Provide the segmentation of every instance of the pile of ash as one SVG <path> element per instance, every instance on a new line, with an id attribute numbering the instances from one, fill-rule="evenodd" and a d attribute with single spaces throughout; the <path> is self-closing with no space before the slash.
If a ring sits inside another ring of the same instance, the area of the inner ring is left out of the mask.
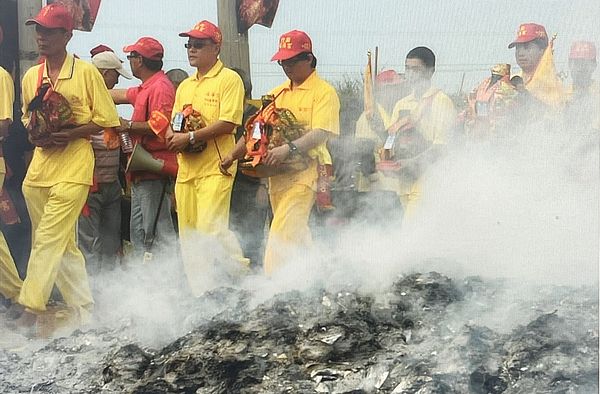
<path id="1" fill-rule="evenodd" d="M 218 289 L 198 299 L 189 312 L 196 328 L 160 349 L 148 348 L 125 337 L 123 328 L 77 332 L 69 337 L 55 340 L 25 359 L 0 351 L 0 368 L 4 369 L 0 390 L 4 392 L 116 393 L 390 393 L 592 393 L 598 391 L 598 311 L 597 288 L 557 288 L 542 290 L 537 300 L 521 300 L 520 305 L 530 313 L 526 324 L 513 324 L 507 332 L 480 324 L 472 315 L 493 313 L 504 283 L 492 283 L 470 278 L 457 282 L 437 273 L 405 275 L 378 295 L 362 294 L 352 291 L 293 291 L 280 294 L 257 306 L 252 306 L 252 293 L 234 289 Z M 221 301 L 225 307 L 212 318 L 194 318 L 195 310 Z"/>

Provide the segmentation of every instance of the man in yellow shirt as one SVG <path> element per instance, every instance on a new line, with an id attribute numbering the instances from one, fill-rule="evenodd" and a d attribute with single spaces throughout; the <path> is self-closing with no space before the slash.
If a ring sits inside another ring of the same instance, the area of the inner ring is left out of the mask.
<path id="1" fill-rule="evenodd" d="M 206 126 L 193 131 L 185 132 L 168 131 L 167 138 L 171 150 L 179 152 L 178 159 L 179 167 L 175 188 L 180 238 L 184 267 L 192 292 L 199 297 L 205 289 L 210 277 L 216 274 L 222 268 L 231 267 L 233 276 L 246 269 L 249 261 L 243 257 L 241 249 L 234 234 L 228 227 L 231 195 L 234 177 L 223 174 L 219 168 L 221 154 L 233 149 L 235 128 L 241 124 L 244 101 L 244 89 L 242 81 L 236 72 L 225 67 L 218 57 L 221 48 L 222 36 L 218 27 L 206 20 L 196 24 L 190 31 L 178 34 L 189 39 L 185 45 L 190 65 L 198 71 L 182 82 L 177 89 L 173 111 L 174 117 L 189 104 L 199 115 Z M 210 253 L 218 253 L 210 242 L 204 250 L 196 250 L 199 243 L 207 240 L 214 242 L 222 248 L 221 256 L 209 257 Z M 190 151 L 190 147 L 196 147 L 206 143 L 204 150 L 197 152 Z M 213 257 L 218 261 L 219 268 L 211 267 Z"/>
<path id="2" fill-rule="evenodd" d="M 572 44 L 569 55 L 569 68 L 571 73 L 572 85 L 565 112 L 566 126 L 571 130 L 577 130 L 584 131 L 592 128 L 599 129 L 600 121 L 600 86 L 592 77 L 597 65 L 597 51 L 594 43 L 587 41 L 577 41 Z"/>
<path id="3" fill-rule="evenodd" d="M 412 216 L 421 195 L 419 180 L 429 166 L 443 154 L 451 136 L 451 132 L 456 122 L 457 114 L 453 103 L 447 95 L 431 84 L 431 79 L 435 71 L 435 54 L 427 47 L 416 47 L 407 54 L 405 62 L 405 76 L 412 89 L 412 93 L 396 103 L 392 117 L 394 123 L 388 130 L 394 141 L 395 157 L 399 164 L 400 196 L 404 209 L 405 218 Z"/>
<path id="4" fill-rule="evenodd" d="M 552 117 L 563 107 L 565 99 L 564 90 L 555 67 L 553 57 L 553 40 L 549 40 L 546 30 L 542 25 L 531 23 L 524 23 L 519 26 L 515 40 L 509 44 L 508 49 L 515 48 L 515 55 L 516 61 L 521 70 L 520 76 L 527 92 L 526 109 L 526 116 L 531 122 L 542 117 Z"/>
<path id="5" fill-rule="evenodd" d="M 382 149 L 387 137 L 387 130 L 392 124 L 392 117 L 395 104 L 410 93 L 407 88 L 407 84 L 403 76 L 392 70 L 386 70 L 379 73 L 375 78 L 374 94 L 375 98 L 375 109 L 371 119 L 363 112 L 356 123 L 355 136 L 357 144 L 363 144 L 368 140 L 374 142 L 374 159 L 376 163 L 380 160 L 380 150 Z M 399 193 L 398 178 L 385 172 L 378 171 L 371 174 L 366 174 L 360 173 L 357 182 L 359 191 L 363 192 L 370 191 L 368 192 L 390 191 Z"/>
<path id="6" fill-rule="evenodd" d="M 311 234 L 308 224 L 309 216 L 316 198 L 317 164 L 331 164 L 331 158 L 325 146 L 327 139 L 339 135 L 339 117 L 340 103 L 335 89 L 319 77 L 316 71 L 317 59 L 313 53 L 311 40 L 305 32 L 294 30 L 280 36 L 278 52 L 270 59 L 278 62 L 289 79 L 269 92 L 275 97 L 275 107 L 289 109 L 307 131 L 302 137 L 283 145 L 275 147 L 267 152 L 264 163 L 275 167 L 295 155 L 307 156 L 308 167 L 302 171 L 274 176 L 270 178 L 269 193 L 273 211 L 273 216 L 265 253 L 264 266 L 265 272 L 269 274 L 300 253 L 311 244 Z M 223 160 L 223 167 L 228 168 L 235 159 L 241 159 L 245 153 L 244 144 L 238 143 L 235 150 Z"/>
<path id="7" fill-rule="evenodd" d="M 0 187 L 3 187 L 6 170 L 2 147 L 3 139 L 8 135 L 8 129 L 13 119 L 14 86 L 13 81 L 10 75 L 5 69 L 0 66 Z M 2 232 L 0 232 L 0 294 L 13 302 L 16 302 L 22 286 L 22 282 L 18 275 L 14 261 Z M 0 45 L 2 41 L 2 31 L 0 26 Z"/>
<path id="8" fill-rule="evenodd" d="M 26 72 L 22 80 L 23 120 L 31 134 L 35 125 L 32 110 L 33 105 L 50 98 L 47 93 L 42 99 L 38 93 L 41 85 L 50 86 L 48 93 L 64 97 L 68 103 L 72 114 L 68 122 L 49 136 L 50 145 L 37 146 L 23 184 L 23 191 L 32 221 L 33 243 L 26 276 L 18 301 L 26 309 L 19 320 L 21 326 L 32 326 L 36 322 L 37 314 L 44 311 L 53 286 L 56 285 L 66 303 L 76 311 L 82 322 L 86 321 L 93 305 L 83 256 L 76 243 L 76 224 L 92 183 L 94 158 L 89 136 L 105 128 L 116 127 L 120 125 L 116 109 L 100 74 L 93 65 L 78 59 L 66 51 L 67 44 L 72 37 L 73 20 L 65 6 L 54 3 L 41 9 L 36 17 L 27 21 L 26 25 L 35 25 L 38 48 L 44 61 Z"/>

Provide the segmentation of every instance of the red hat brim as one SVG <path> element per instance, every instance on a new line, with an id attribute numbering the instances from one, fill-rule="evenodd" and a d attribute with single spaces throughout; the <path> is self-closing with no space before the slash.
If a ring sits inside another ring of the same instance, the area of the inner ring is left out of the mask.
<path id="1" fill-rule="evenodd" d="M 301 50 L 295 50 L 280 48 L 279 51 L 272 56 L 271 61 L 277 61 L 281 60 L 281 61 L 289 59 L 294 57 L 301 53 L 307 52 L 309 51 Z"/>
<path id="2" fill-rule="evenodd" d="M 34 18 L 35 19 L 30 19 L 26 20 L 25 25 L 29 26 L 30 25 L 36 24 L 49 29 L 59 29 L 57 28 L 68 30 L 66 31 L 71 31 L 74 29 L 71 27 L 59 26 L 47 22 L 43 22 L 39 20 Z"/>
<path id="3" fill-rule="evenodd" d="M 135 52 L 139 53 L 140 55 L 148 59 L 153 60 L 162 60 L 164 55 L 164 53 L 161 54 L 157 53 L 152 54 L 151 57 L 146 51 L 148 50 L 145 48 L 143 48 L 135 44 L 134 44 L 123 47 L 123 51 L 124 53 L 128 53 Z"/>
<path id="4" fill-rule="evenodd" d="M 189 37 L 199 39 L 209 39 L 214 42 L 218 44 L 218 43 L 214 41 L 213 37 L 205 33 L 201 32 L 197 30 L 191 30 L 191 31 L 179 33 L 180 38 L 181 37 Z"/>
<path id="5" fill-rule="evenodd" d="M 541 37 L 535 36 L 534 37 L 528 36 L 523 36 L 518 38 L 507 46 L 509 47 L 507 48 L 511 49 L 517 45 L 519 43 L 525 43 L 533 41 L 538 38 L 542 38 Z"/>

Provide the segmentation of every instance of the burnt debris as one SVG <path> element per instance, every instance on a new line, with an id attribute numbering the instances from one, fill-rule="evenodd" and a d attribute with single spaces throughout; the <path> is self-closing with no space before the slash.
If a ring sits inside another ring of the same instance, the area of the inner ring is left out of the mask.
<path id="1" fill-rule="evenodd" d="M 505 283 L 489 283 L 473 277 L 457 282 L 437 273 L 409 275 L 398 279 L 392 287 L 378 294 L 360 294 L 354 291 L 292 291 L 278 295 L 257 306 L 253 306 L 251 292 L 232 289 L 217 289 L 196 300 L 187 322 L 194 322 L 195 328 L 160 349 L 147 348 L 124 334 L 131 328 L 128 323 L 118 328 L 73 333 L 70 337 L 57 339 L 26 357 L 10 351 L 0 351 L 0 366 L 3 370 L 0 392 L 105 393 L 406 393 L 590 393 L 598 391 L 598 302 L 592 289 L 559 289 L 546 292 L 528 307 L 534 317 L 526 324 L 515 324 L 509 332 L 503 332 L 468 321 L 471 305 L 492 306 Z M 210 318 L 201 315 L 200 309 L 222 303 L 222 309 Z"/>

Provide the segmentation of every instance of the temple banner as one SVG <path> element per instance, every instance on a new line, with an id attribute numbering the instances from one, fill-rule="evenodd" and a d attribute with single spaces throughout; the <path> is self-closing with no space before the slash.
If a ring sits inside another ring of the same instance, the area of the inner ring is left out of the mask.
<path id="1" fill-rule="evenodd" d="M 56 3 L 61 3 L 70 10 L 73 16 L 74 24 L 74 29 L 84 31 L 91 31 L 95 22 L 98 11 L 100 6 L 101 0 L 47 0 L 47 4 Z"/>
<path id="2" fill-rule="evenodd" d="M 257 24 L 270 28 L 271 27 L 279 4 L 279 0 L 237 0 L 237 8 L 238 30 L 239 33 L 246 33 L 252 25 Z"/>

